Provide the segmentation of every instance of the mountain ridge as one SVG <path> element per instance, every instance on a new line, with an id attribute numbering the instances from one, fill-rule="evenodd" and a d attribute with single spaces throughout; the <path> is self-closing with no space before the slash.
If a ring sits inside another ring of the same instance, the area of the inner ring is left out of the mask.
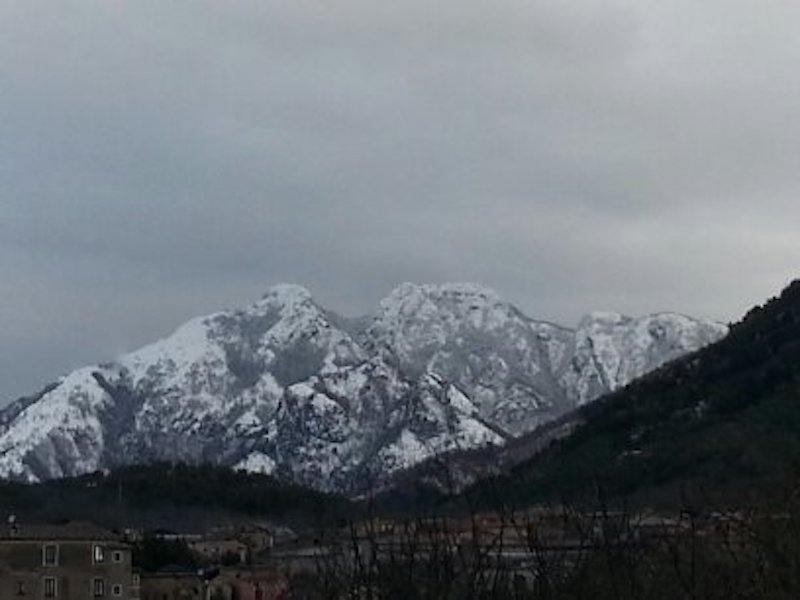
<path id="1" fill-rule="evenodd" d="M 37 396 L 13 402 L 0 412 L 0 476 L 34 481 L 80 474 L 94 469 L 165 460 L 208 462 L 260 471 L 324 490 L 363 491 L 387 476 L 443 452 L 500 444 L 624 384 L 668 360 L 724 336 L 725 326 L 666 313 L 606 322 L 587 316 L 575 330 L 528 317 L 489 288 L 463 283 L 417 285 L 405 282 L 388 295 L 370 318 L 348 319 L 319 306 L 306 288 L 293 284 L 276 285 L 250 306 L 191 319 L 164 338 L 106 363 L 74 370 Z"/>

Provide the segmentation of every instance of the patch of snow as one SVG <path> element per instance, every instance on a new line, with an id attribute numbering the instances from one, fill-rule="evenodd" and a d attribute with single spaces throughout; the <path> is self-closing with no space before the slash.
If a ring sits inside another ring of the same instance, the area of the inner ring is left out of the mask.
<path id="1" fill-rule="evenodd" d="M 92 471 L 98 468 L 104 445 L 104 431 L 98 415 L 110 404 L 110 398 L 94 379 L 93 374 L 96 369 L 88 367 L 76 371 L 65 377 L 61 384 L 19 414 L 12 425 L 0 437 L 0 474 L 35 481 L 39 478 L 30 468 L 29 461 L 34 454 L 50 477 L 60 477 Z"/>
<path id="2" fill-rule="evenodd" d="M 270 475 L 274 473 L 277 465 L 273 458 L 261 452 L 253 452 L 233 466 L 234 470 L 247 472 L 253 474 L 259 474 Z"/>

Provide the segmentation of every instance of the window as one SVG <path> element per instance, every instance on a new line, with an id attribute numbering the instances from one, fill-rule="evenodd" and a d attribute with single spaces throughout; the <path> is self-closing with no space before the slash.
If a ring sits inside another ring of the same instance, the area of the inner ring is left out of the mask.
<path id="1" fill-rule="evenodd" d="M 101 598 L 105 596 L 105 580 L 101 578 L 94 578 L 92 582 L 92 593 L 94 598 Z"/>
<path id="2" fill-rule="evenodd" d="M 104 563 L 105 554 L 103 546 L 99 545 L 93 545 L 93 564 Z"/>
<path id="3" fill-rule="evenodd" d="M 112 595 L 117 597 L 122 596 L 122 585 L 118 584 L 114 584 L 112 587 Z"/>
<path id="4" fill-rule="evenodd" d="M 45 577 L 43 580 L 43 594 L 44 598 L 56 598 L 58 594 L 57 578 L 53 577 Z"/>
<path id="5" fill-rule="evenodd" d="M 112 555 L 112 559 L 114 563 L 122 563 L 123 561 L 123 552 L 119 551 L 114 551 Z"/>
<path id="6" fill-rule="evenodd" d="M 58 545 L 51 543 L 47 543 L 43 545 L 42 554 L 42 562 L 43 566 L 58 566 Z"/>

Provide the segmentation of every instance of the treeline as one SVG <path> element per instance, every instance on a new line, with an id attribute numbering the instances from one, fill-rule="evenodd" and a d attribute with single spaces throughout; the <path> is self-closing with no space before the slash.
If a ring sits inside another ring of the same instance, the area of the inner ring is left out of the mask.
<path id="1" fill-rule="evenodd" d="M 162 463 L 145 466 L 134 466 L 112 471 L 30 485 L 8 482 L 0 483 L 0 511 L 33 520 L 48 521 L 87 519 L 111 527 L 143 526 L 150 528 L 183 526 L 195 531 L 206 523 L 217 525 L 231 518 L 257 518 L 308 524 L 315 526 L 330 525 L 354 512 L 347 498 L 283 483 L 269 476 L 250 474 L 210 465 L 195 466 Z"/>
<path id="2" fill-rule="evenodd" d="M 135 542 L 132 546 L 132 558 L 134 567 L 148 573 L 156 572 L 166 567 L 173 567 L 193 571 L 197 569 L 202 563 L 200 557 L 190 549 L 186 541 L 180 539 L 170 540 L 164 539 L 148 533 L 142 539 Z"/>

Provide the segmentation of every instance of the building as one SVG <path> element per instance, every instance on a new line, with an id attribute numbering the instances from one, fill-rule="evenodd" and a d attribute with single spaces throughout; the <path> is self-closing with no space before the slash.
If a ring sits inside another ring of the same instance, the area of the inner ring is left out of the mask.
<path id="1" fill-rule="evenodd" d="M 251 567 L 235 567 L 223 568 L 208 584 L 207 600 L 283 600 L 289 596 L 289 582 L 286 574 L 277 569 L 265 566 Z"/>
<path id="2" fill-rule="evenodd" d="M 8 523 L 0 526 L 0 599 L 30 598 L 37 599 L 83 600 L 100 598 L 129 600 L 138 597 L 131 561 L 131 548 L 115 534 L 87 523 L 71 523 L 60 525 L 41 525 L 20 523 L 11 518 Z"/>
<path id="3" fill-rule="evenodd" d="M 268 554 L 273 547 L 274 543 L 273 536 L 267 528 L 256 525 L 247 526 L 218 528 L 201 535 L 185 535 L 180 538 L 186 542 L 189 548 L 208 564 L 217 565 L 223 564 L 228 565 L 249 563 L 254 561 L 257 557 Z"/>
<path id="4" fill-rule="evenodd" d="M 247 547 L 249 552 L 253 555 L 258 555 L 270 552 L 274 546 L 275 540 L 271 529 L 263 526 L 255 525 L 249 525 L 239 529 L 235 537 L 243 542 Z"/>
<path id="5" fill-rule="evenodd" d="M 167 567 L 156 573 L 142 573 L 141 580 L 140 600 L 206 600 L 207 592 L 206 580 L 201 574 L 179 566 Z"/>
<path id="6" fill-rule="evenodd" d="M 277 569 L 268 567 L 232 567 L 193 571 L 177 565 L 166 567 L 155 573 L 143 573 L 141 580 L 141 600 L 285 600 L 289 593 L 289 581 L 287 576 Z"/>
<path id="7" fill-rule="evenodd" d="M 205 561 L 212 564 L 218 564 L 223 563 L 230 564 L 245 563 L 248 559 L 249 555 L 248 546 L 243 542 L 237 539 L 220 536 L 210 536 L 200 540 L 188 541 L 188 547 Z"/>

